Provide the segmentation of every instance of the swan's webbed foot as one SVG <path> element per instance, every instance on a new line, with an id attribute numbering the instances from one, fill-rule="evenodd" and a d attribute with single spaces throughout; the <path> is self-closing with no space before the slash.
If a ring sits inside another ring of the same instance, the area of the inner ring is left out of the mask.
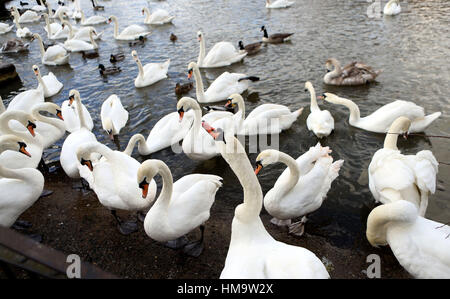
<path id="1" fill-rule="evenodd" d="M 281 220 L 274 217 L 274 218 L 271 219 L 270 222 L 275 225 L 282 227 L 286 226 L 290 226 L 291 224 L 291 219 L 285 220 Z"/>
<path id="2" fill-rule="evenodd" d="M 119 224 L 118 223 L 118 228 L 121 234 L 126 235 L 128 235 L 138 230 L 138 225 L 136 221 L 127 221 Z"/>
<path id="3" fill-rule="evenodd" d="M 49 196 L 54 193 L 52 192 L 54 191 L 44 189 L 41 194 L 40 197 L 41 198 Z"/>
<path id="4" fill-rule="evenodd" d="M 189 256 L 196 257 L 200 256 L 200 255 L 203 251 L 204 247 L 203 243 L 205 226 L 201 224 L 200 228 L 201 232 L 201 236 L 199 240 L 185 245 L 183 249 L 183 252 Z"/>
<path id="5" fill-rule="evenodd" d="M 292 234 L 299 237 L 303 235 L 304 233 L 304 227 L 307 220 L 306 216 L 303 216 L 301 220 L 290 225 L 289 226 L 289 234 Z"/>
<path id="6" fill-rule="evenodd" d="M 146 214 L 140 211 L 138 211 L 137 214 L 137 218 L 139 221 L 143 223 L 145 220 Z"/>
<path id="7" fill-rule="evenodd" d="M 188 240 L 186 236 L 182 236 L 174 240 L 169 241 L 165 243 L 164 242 L 164 246 L 172 249 L 179 249 L 185 247 L 188 242 Z"/>
<path id="8" fill-rule="evenodd" d="M 22 220 L 17 220 L 12 226 L 12 228 L 18 230 L 22 230 L 30 228 L 32 226 L 31 222 Z"/>

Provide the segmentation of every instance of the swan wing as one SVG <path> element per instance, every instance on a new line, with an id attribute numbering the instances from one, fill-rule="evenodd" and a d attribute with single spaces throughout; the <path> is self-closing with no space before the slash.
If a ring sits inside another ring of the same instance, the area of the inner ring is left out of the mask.
<path id="1" fill-rule="evenodd" d="M 248 87 L 248 81 L 244 80 L 240 82 L 237 80 L 247 76 L 244 74 L 224 72 L 209 86 L 205 93 L 205 97 L 209 99 L 213 99 L 216 101 L 224 100 L 229 96 L 234 93 L 238 93 L 240 94 L 245 91 Z"/>
<path id="2" fill-rule="evenodd" d="M 117 95 L 111 95 L 108 99 L 103 102 L 101 109 L 101 119 L 103 120 L 109 117 L 113 123 L 114 127 L 119 134 L 120 129 L 124 127 L 128 120 L 129 114 L 127 110 L 123 106 L 120 99 Z"/>
<path id="3" fill-rule="evenodd" d="M 59 45 L 56 45 L 48 47 L 44 55 L 43 59 L 46 61 L 53 61 L 58 59 L 67 55 L 67 51 L 61 46 Z"/>
<path id="4" fill-rule="evenodd" d="M 120 34 L 120 35 L 125 36 L 133 36 L 141 34 L 148 33 L 148 31 L 144 27 L 134 24 L 125 28 Z"/>
<path id="5" fill-rule="evenodd" d="M 204 59 L 203 64 L 209 66 L 224 65 L 228 65 L 232 63 L 240 54 L 230 42 L 217 42 L 213 47 L 208 53 Z"/>
<path id="6" fill-rule="evenodd" d="M 416 160 L 413 167 L 415 175 L 417 179 L 416 183 L 419 188 L 424 191 L 434 193 L 436 188 L 436 177 L 438 170 L 438 163 L 431 151 L 427 150 L 419 151 L 414 157 L 408 157 Z"/>

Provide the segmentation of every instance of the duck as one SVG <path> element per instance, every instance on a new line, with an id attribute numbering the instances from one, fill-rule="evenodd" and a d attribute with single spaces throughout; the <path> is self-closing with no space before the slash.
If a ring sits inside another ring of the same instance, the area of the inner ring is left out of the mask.
<path id="1" fill-rule="evenodd" d="M 94 15 L 86 19 L 84 12 L 81 9 L 80 14 L 81 12 L 81 19 L 80 24 L 83 26 L 97 25 L 100 24 L 107 23 L 108 19 L 106 17 L 98 15 Z"/>
<path id="2" fill-rule="evenodd" d="M 11 7 L 11 11 L 13 14 L 17 15 L 18 19 L 18 21 L 20 24 L 27 23 L 32 23 L 40 21 L 41 17 L 41 16 L 36 13 L 37 12 L 31 10 L 27 10 L 22 14 L 21 15 L 15 6 L 13 6 Z"/>
<path id="3" fill-rule="evenodd" d="M 0 114 L 0 135 L 7 135 L 9 134 L 14 135 L 22 139 L 27 145 L 27 150 L 32 156 L 28 158 L 19 153 L 10 151 L 3 152 L 0 156 L 0 165 L 10 169 L 31 168 L 36 168 L 40 163 L 43 151 L 42 139 L 41 136 L 35 133 L 36 125 L 36 119 L 29 113 L 18 110 L 8 110 Z M 21 126 L 27 129 L 27 131 L 23 131 Z"/>
<path id="4" fill-rule="evenodd" d="M 138 66 L 139 73 L 134 82 L 136 88 L 140 88 L 148 86 L 166 78 L 167 78 L 167 74 L 170 63 L 170 58 L 164 62 L 160 63 L 149 63 L 144 66 L 143 67 L 137 53 L 134 49 L 131 54 L 133 58 Z"/>
<path id="5" fill-rule="evenodd" d="M 399 0 L 389 0 L 384 7 L 383 12 L 384 15 L 396 15 L 400 13 L 401 12 L 401 8 Z"/>
<path id="6" fill-rule="evenodd" d="M 245 46 L 244 45 L 242 41 L 238 41 L 238 46 L 241 52 L 245 52 L 249 55 L 253 55 L 259 52 L 261 48 L 262 44 L 262 42 L 258 42 L 249 44 Z"/>
<path id="7" fill-rule="evenodd" d="M 219 155 L 219 153 L 216 148 L 214 141 L 205 130 L 202 129 L 202 114 L 200 106 L 196 100 L 188 97 L 182 97 L 177 104 L 177 109 L 180 120 L 183 120 L 185 112 L 188 112 L 191 108 L 194 113 L 193 123 L 188 132 L 183 138 L 182 149 L 186 156 L 193 160 L 200 161 L 208 160 Z"/>
<path id="8" fill-rule="evenodd" d="M 91 141 L 78 145 L 76 152 L 76 160 L 80 172 L 88 182 L 90 187 L 96 194 L 101 204 L 111 211 L 111 213 L 117 222 L 118 228 L 123 235 L 127 235 L 137 231 L 138 227 L 136 221 L 124 221 L 116 215 L 116 210 L 122 210 L 138 212 L 138 218 L 140 212 L 146 211 L 155 200 L 157 186 L 154 180 L 149 180 L 147 188 L 147 192 L 144 197 L 136 182 L 136 177 L 140 164 L 137 160 L 119 151 L 115 151 L 98 142 Z M 93 160 L 93 154 L 99 154 L 103 156 L 100 160 Z"/>
<path id="9" fill-rule="evenodd" d="M 72 40 L 69 36 L 67 39 L 64 43 L 64 47 L 68 50 L 72 52 L 89 51 L 98 49 L 98 46 L 95 41 L 93 37 L 96 34 L 94 30 L 90 29 L 89 32 L 90 39 L 90 43 L 87 42 L 83 40 L 79 40 L 74 38 Z"/>
<path id="10" fill-rule="evenodd" d="M 213 68 L 227 66 L 240 61 L 248 54 L 246 53 L 241 53 L 229 42 L 224 42 L 224 41 L 216 43 L 205 56 L 206 49 L 205 48 L 205 39 L 203 33 L 200 31 L 198 31 L 197 35 L 200 46 L 200 50 L 197 62 L 197 65 L 201 68 Z"/>
<path id="11" fill-rule="evenodd" d="M 317 103 L 316 93 L 313 86 L 311 82 L 307 81 L 305 84 L 305 92 L 309 91 L 311 99 L 310 102 L 310 113 L 307 118 L 306 122 L 308 130 L 312 131 L 319 139 L 329 136 L 334 129 L 334 119 L 331 114 L 328 110 L 321 110 Z"/>
<path id="12" fill-rule="evenodd" d="M 450 244 L 448 237 L 450 234 L 450 226 L 422 217 L 414 204 L 406 200 L 401 200 L 381 205 L 373 209 L 369 215 L 367 221 L 366 237 L 370 244 L 375 247 L 388 245 L 396 258 L 405 270 L 415 278 L 420 279 L 441 279 L 450 278 Z"/>
<path id="13" fill-rule="evenodd" d="M 428 150 L 423 150 L 414 155 L 405 155 L 401 153 L 397 146 L 398 135 L 408 132 L 411 122 L 407 117 L 398 117 L 392 124 L 386 135 L 383 148 L 379 149 L 373 156 L 368 168 L 369 184 L 369 188 L 376 201 L 384 204 L 400 200 L 406 200 L 413 203 L 417 208 L 420 216 L 424 218 L 427 208 L 429 195 L 435 192 L 436 188 L 436 178 L 438 171 L 438 163 L 432 152 Z"/>
<path id="14" fill-rule="evenodd" d="M 1 192 L 0 197 L 0 227 L 11 227 L 21 215 L 24 212 L 34 204 L 39 198 L 43 190 L 44 184 L 44 178 L 40 171 L 32 168 L 11 169 L 2 163 L 0 166 L 0 186 L 1 190 L 9 190 L 6 192 Z M 4 135 L 0 137 L 0 155 L 7 152 L 13 152 L 23 156 L 26 159 L 31 159 L 31 154 L 26 150 L 27 146 L 24 140 L 14 135 Z"/>
<path id="15" fill-rule="evenodd" d="M 403 115 L 412 121 L 409 131 L 409 133 L 423 132 L 432 123 L 441 116 L 442 112 L 436 112 L 429 115 L 425 115 L 424 108 L 419 106 L 412 102 L 401 100 L 397 100 L 381 107 L 369 115 L 361 118 L 358 106 L 351 100 L 336 96 L 335 94 L 329 93 L 325 93 L 320 98 L 328 102 L 345 106 L 350 110 L 349 123 L 353 126 L 368 131 L 378 133 L 386 133 L 394 120 Z"/>
<path id="16" fill-rule="evenodd" d="M 90 42 L 91 40 L 90 32 L 92 31 L 93 33 L 92 39 L 96 40 L 100 39 L 103 33 L 104 32 L 97 33 L 97 32 L 94 27 L 90 26 L 86 26 L 76 30 L 78 31 L 74 31 L 72 26 L 69 22 L 65 21 L 62 23 L 62 27 L 64 28 L 68 27 L 69 29 L 69 33 L 67 37 L 67 40 L 71 39 L 72 40 L 79 40 L 87 42 Z"/>
<path id="17" fill-rule="evenodd" d="M 146 38 L 147 37 L 141 36 L 139 36 L 138 40 L 133 42 L 129 42 L 129 46 L 131 47 L 139 45 L 144 46 Z"/>
<path id="18" fill-rule="evenodd" d="M 69 97 L 69 99 L 64 101 L 61 106 L 62 116 L 64 120 L 64 123 L 68 132 L 72 133 L 80 129 L 80 118 L 78 115 L 78 103 L 75 99 L 75 97 Z M 92 118 L 90 114 L 85 105 L 81 103 L 81 109 L 83 112 L 84 119 L 86 126 L 89 131 L 93 131 L 92 130 L 94 126 Z M 81 99 L 79 92 L 77 90 L 73 90 L 73 93 L 80 97 L 80 103 Z"/>
<path id="19" fill-rule="evenodd" d="M 18 39 L 11 39 L 4 43 L 0 49 L 0 53 L 15 53 L 24 51 L 28 51 L 29 45 L 29 43 L 22 43 L 24 42 Z"/>
<path id="20" fill-rule="evenodd" d="M 279 176 L 273 188 L 268 191 L 264 198 L 264 207 L 269 214 L 274 217 L 271 222 L 277 226 L 289 226 L 289 233 L 298 236 L 302 236 L 304 232 L 304 225 L 307 220 L 306 216 L 320 208 L 327 194 L 331 187 L 332 182 L 338 177 L 340 169 L 344 162 L 342 159 L 333 163 L 333 158 L 329 155 L 332 151 L 327 147 L 322 147 L 318 142 L 315 147 L 311 147 L 310 149 L 295 160 L 289 155 L 279 151 L 270 149 L 262 151 L 256 158 L 256 165 L 255 173 L 257 174 L 268 165 L 280 162 L 287 166 L 283 173 Z M 291 223 L 292 218 L 303 217 L 300 221 L 295 223 Z"/>
<path id="21" fill-rule="evenodd" d="M 262 26 L 260 31 L 264 32 L 263 33 L 263 35 L 262 42 L 267 43 L 274 43 L 274 44 L 278 43 L 282 43 L 288 40 L 294 33 L 279 33 L 268 35 L 267 30 L 265 26 Z"/>
<path id="22" fill-rule="evenodd" d="M 179 38 L 174 34 L 172 33 L 171 32 L 170 39 L 173 43 L 174 42 Z"/>
<path id="23" fill-rule="evenodd" d="M 141 36 L 144 37 L 152 33 L 145 28 L 141 26 L 134 24 L 127 27 L 120 33 L 119 32 L 119 27 L 117 17 L 111 15 L 108 19 L 108 23 L 114 22 L 114 38 L 117 40 L 136 40 L 140 38 Z"/>
<path id="24" fill-rule="evenodd" d="M 20 23 L 19 22 L 19 15 L 13 12 L 12 14 L 14 18 L 14 22 L 16 26 L 17 30 L 16 31 L 16 36 L 19 38 L 30 38 L 33 34 L 29 28 L 27 27 L 22 27 Z"/>
<path id="25" fill-rule="evenodd" d="M 56 65 L 61 65 L 68 64 L 69 62 L 69 54 L 64 47 L 58 44 L 53 46 L 48 47 L 45 51 L 41 36 L 39 34 L 35 33 L 34 32 L 32 39 L 31 38 L 32 41 L 36 39 L 38 40 L 38 42 L 41 54 L 42 60 L 41 60 L 43 64 L 55 66 Z"/>
<path id="26" fill-rule="evenodd" d="M 293 1 L 283 0 L 276 0 L 273 2 L 269 1 L 271 0 L 266 0 L 266 4 L 265 7 L 268 8 L 286 8 L 291 6 L 291 5 L 295 3 Z"/>
<path id="27" fill-rule="evenodd" d="M 114 74 L 121 72 L 121 68 L 119 67 L 112 66 L 110 67 L 106 67 L 102 64 L 98 64 L 100 65 L 98 66 L 100 74 L 103 76 Z"/>
<path id="28" fill-rule="evenodd" d="M 85 59 L 91 59 L 99 57 L 99 52 L 98 54 L 97 48 L 96 50 L 86 51 L 80 51 L 81 55 L 82 53 L 82 58 Z"/>
<path id="29" fill-rule="evenodd" d="M 179 142 L 187 135 L 192 125 L 194 117 L 194 110 L 190 110 L 183 114 L 181 121 L 178 112 L 173 112 L 166 115 L 159 120 L 152 128 L 146 140 L 142 134 L 136 134 L 131 137 L 127 146 L 124 152 L 131 155 L 137 142 L 138 144 L 138 150 L 139 154 L 146 156 L 172 146 L 173 151 L 177 152 Z"/>
<path id="30" fill-rule="evenodd" d="M 50 72 L 46 75 L 42 77 L 41 76 L 39 68 L 37 65 L 33 65 L 33 70 L 36 77 L 39 83 L 38 89 L 41 88 L 43 89 L 45 99 L 46 98 L 51 97 L 57 94 L 62 90 L 63 86 L 63 85 L 52 72 Z"/>
<path id="31" fill-rule="evenodd" d="M 73 89 L 69 93 L 69 100 L 73 102 L 74 100 L 77 104 L 76 108 L 80 123 L 80 128 L 74 131 L 68 135 L 63 144 L 60 155 L 60 163 L 65 173 L 71 178 L 80 178 L 80 174 L 78 166 L 79 161 L 77 160 L 77 156 L 76 152 L 79 146 L 84 143 L 89 142 L 97 142 L 96 136 L 94 135 L 88 127 L 83 113 L 81 101 L 79 92 Z"/>
<path id="32" fill-rule="evenodd" d="M 35 0 L 37 1 L 39 5 L 35 5 L 30 9 L 37 12 L 43 12 L 47 11 L 47 7 L 45 6 L 41 0 Z"/>
<path id="33" fill-rule="evenodd" d="M 167 246 L 176 248 L 181 244 L 183 244 L 183 251 L 190 256 L 197 257 L 202 253 L 205 227 L 204 223 L 210 218 L 210 210 L 215 200 L 215 196 L 218 190 L 222 185 L 222 179 L 220 176 L 203 174 L 194 174 L 186 175 L 174 182 L 170 169 L 162 160 L 151 159 L 143 162 L 139 168 L 137 174 L 137 184 L 142 190 L 142 196 L 144 199 L 147 195 L 150 181 L 157 175 L 161 175 L 163 187 L 159 196 L 147 214 L 144 221 L 144 230 L 149 237 L 159 242 L 165 242 L 172 241 Z M 197 228 L 200 227 L 201 232 L 201 236 L 199 240 L 184 245 L 183 240 L 186 234 Z"/>
<path id="34" fill-rule="evenodd" d="M 141 14 L 145 16 L 144 24 L 156 25 L 160 25 L 165 24 L 173 22 L 171 21 L 175 18 L 174 16 L 170 16 L 169 14 L 166 10 L 162 9 L 157 9 L 150 13 L 150 11 L 147 7 L 143 7 L 141 11 L 143 13 Z"/>
<path id="35" fill-rule="evenodd" d="M 5 34 L 11 31 L 14 26 L 15 25 L 9 25 L 5 23 L 0 22 L 0 34 Z"/>
<path id="36" fill-rule="evenodd" d="M 278 134 L 285 130 L 289 129 L 302 113 L 303 108 L 299 108 L 293 112 L 286 106 L 278 104 L 263 104 L 253 109 L 249 115 L 245 118 L 245 104 L 241 94 L 232 94 L 227 100 L 226 106 L 234 107 L 237 105 L 240 116 L 239 124 L 237 124 L 237 129 L 236 133 L 239 135 L 255 135 L 274 134 Z"/>
<path id="37" fill-rule="evenodd" d="M 120 52 L 121 53 L 111 54 L 110 57 L 110 62 L 113 63 L 114 63 L 124 60 L 125 56 L 124 53 Z"/>
<path id="38" fill-rule="evenodd" d="M 235 208 L 231 229 L 231 239 L 223 270 L 220 275 L 220 279 L 275 279 L 288 278 L 292 279 L 303 278 L 321 278 L 326 279 L 330 277 L 325 267 L 319 258 L 312 252 L 302 247 L 290 245 L 277 241 L 267 232 L 259 216 L 263 206 L 263 195 L 261 187 L 251 165 L 244 148 L 241 144 L 233 135 L 218 129 L 209 132 L 222 156 L 235 174 L 243 188 L 243 202 Z"/>
<path id="39" fill-rule="evenodd" d="M 204 89 L 202 80 L 198 64 L 194 62 L 190 62 L 188 66 L 188 78 L 190 79 L 193 74 L 196 85 L 196 95 L 198 103 L 210 103 L 226 100 L 230 94 L 237 93 L 242 94 L 249 86 L 249 82 L 254 82 L 259 81 L 259 77 L 253 76 L 248 76 L 245 74 L 224 72 L 217 78 L 211 84 L 205 92 Z"/>
<path id="40" fill-rule="evenodd" d="M 101 120 L 103 129 L 108 133 L 109 137 L 113 140 L 115 136 L 119 135 L 120 131 L 126 124 L 128 120 L 129 115 L 127 110 L 123 106 L 119 97 L 115 93 L 106 99 L 103 103 L 101 107 Z"/>
<path id="41" fill-rule="evenodd" d="M 193 88 L 193 84 L 192 82 L 184 83 L 186 84 L 181 84 L 178 82 L 177 81 L 175 88 L 175 94 L 179 96 L 180 96 L 189 92 Z"/>
<path id="42" fill-rule="evenodd" d="M 327 72 L 323 79 L 324 83 L 329 85 L 344 86 L 349 86 L 362 85 L 374 82 L 377 77 L 381 72 L 381 70 L 375 70 L 371 67 L 360 62 L 355 61 L 349 64 L 342 69 L 339 61 L 335 58 L 331 58 L 326 61 Z M 333 65 L 334 69 L 330 70 Z"/>

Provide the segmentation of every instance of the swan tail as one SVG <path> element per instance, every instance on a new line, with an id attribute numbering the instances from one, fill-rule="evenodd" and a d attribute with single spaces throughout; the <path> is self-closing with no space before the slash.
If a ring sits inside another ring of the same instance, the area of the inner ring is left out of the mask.
<path id="1" fill-rule="evenodd" d="M 292 113 L 291 115 L 296 119 L 301 115 L 304 108 L 303 107 L 293 112 Z"/>
<path id="2" fill-rule="evenodd" d="M 340 168 L 341 168 L 344 162 L 345 161 L 341 159 L 331 164 L 329 171 L 329 178 L 332 183 L 339 175 Z"/>
<path id="3" fill-rule="evenodd" d="M 410 133 L 417 132 L 422 132 L 433 122 L 443 114 L 440 112 L 436 112 L 421 118 L 415 119 L 412 123 L 409 130 Z"/>
<path id="4" fill-rule="evenodd" d="M 259 81 L 260 79 L 259 77 L 253 76 L 248 76 L 246 77 L 245 77 L 238 79 L 238 82 L 245 80 L 249 80 L 253 82 Z"/>

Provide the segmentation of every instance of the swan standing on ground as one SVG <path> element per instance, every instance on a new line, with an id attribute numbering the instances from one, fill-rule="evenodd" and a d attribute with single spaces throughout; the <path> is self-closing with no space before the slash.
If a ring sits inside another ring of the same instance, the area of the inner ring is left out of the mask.
<path id="1" fill-rule="evenodd" d="M 147 214 L 144 221 L 144 228 L 147 235 L 151 238 L 159 242 L 166 242 L 171 241 L 168 247 L 179 247 L 181 242 L 184 247 L 184 252 L 191 256 L 198 257 L 203 250 L 204 224 L 210 217 L 210 211 L 211 207 L 214 202 L 216 193 L 222 185 L 222 178 L 214 175 L 194 174 L 186 175 L 173 183 L 173 178 L 170 170 L 166 164 L 159 160 L 146 160 L 140 167 L 137 173 L 137 184 L 142 190 L 142 197 L 146 198 L 148 191 L 149 183 L 157 174 L 161 175 L 163 183 L 162 191 L 154 204 Z M 200 226 L 201 232 L 201 237 L 198 241 L 186 244 L 181 240 L 185 239 L 185 235 Z"/>
<path id="2" fill-rule="evenodd" d="M 328 102 L 345 106 L 350 110 L 349 123 L 353 126 L 368 131 L 379 133 L 386 133 L 391 125 L 398 117 L 403 116 L 409 118 L 412 122 L 409 131 L 411 133 L 422 132 L 435 120 L 440 117 L 441 112 L 436 112 L 425 116 L 424 108 L 417 105 L 412 102 L 400 100 L 394 101 L 379 108 L 371 114 L 365 117 L 360 118 L 360 111 L 357 105 L 353 101 L 339 97 L 331 93 L 325 93 L 321 98 Z"/>
<path id="3" fill-rule="evenodd" d="M 0 194 L 0 226 L 7 227 L 11 227 L 22 213 L 34 204 L 34 203 L 40 196 L 43 190 L 44 182 L 44 178 L 40 171 L 33 168 L 11 169 L 0 162 L 0 190 L 7 191 Z M 4 135 L 0 137 L 0 155 L 5 152 L 9 152 L 13 151 L 21 155 L 26 159 L 31 159 L 29 154 L 26 149 L 27 145 L 21 138 L 13 135 Z"/>
<path id="4" fill-rule="evenodd" d="M 72 97 L 68 100 L 64 101 L 61 106 L 62 114 L 66 128 L 68 132 L 72 133 L 80 129 L 80 119 L 78 115 L 78 105 L 77 101 L 74 101 L 74 97 Z M 83 103 L 81 105 L 82 109 L 87 128 L 88 128 L 91 132 L 94 126 L 92 118 L 89 112 Z M 75 90 L 74 93 L 77 93 L 79 97 L 79 92 Z"/>
<path id="5" fill-rule="evenodd" d="M 200 106 L 194 99 L 187 97 L 182 97 L 177 104 L 177 108 L 181 121 L 184 117 L 184 113 L 191 109 L 194 111 L 194 121 L 189 131 L 183 140 L 182 147 L 183 151 L 190 159 L 195 160 L 202 161 L 210 159 L 220 154 L 217 150 L 213 139 L 206 131 L 202 129 L 202 114 Z"/>
<path id="6" fill-rule="evenodd" d="M 230 42 L 219 42 L 214 45 L 205 57 L 206 48 L 205 50 L 205 40 L 202 32 L 199 31 L 197 34 L 200 45 L 200 50 L 197 62 L 197 65 L 202 68 L 211 68 L 227 66 L 240 61 L 248 54 L 246 52 L 242 53 L 235 48 Z"/>
<path id="7" fill-rule="evenodd" d="M 283 0 L 276 0 L 273 2 L 269 1 L 271 0 L 266 0 L 266 8 L 285 8 L 289 7 L 294 3 L 293 1 Z"/>
<path id="8" fill-rule="evenodd" d="M 245 74 L 224 72 L 213 82 L 205 92 L 201 76 L 198 65 L 194 62 L 190 62 L 188 66 L 188 78 L 190 79 L 193 73 L 196 84 L 196 91 L 197 101 L 201 103 L 208 103 L 221 101 L 226 99 L 231 94 L 236 93 L 240 94 L 247 90 L 249 85 L 249 81 L 255 82 L 259 80 L 259 78 L 254 76 L 248 76 Z"/>
<path id="9" fill-rule="evenodd" d="M 324 83 L 331 85 L 344 86 L 362 85 L 369 83 L 374 82 L 376 78 L 381 72 L 381 70 L 376 71 L 371 67 L 359 62 L 353 62 L 343 68 L 341 66 L 339 61 L 335 58 L 331 58 L 326 61 L 327 74 L 324 77 Z M 333 65 L 334 70 L 330 70 Z"/>
<path id="10" fill-rule="evenodd" d="M 109 137 L 113 140 L 115 136 L 119 135 L 120 131 L 126 124 L 128 120 L 129 115 L 127 110 L 123 106 L 120 99 L 117 95 L 113 94 L 106 99 L 103 103 L 101 107 L 101 120 L 103 129 L 108 133 Z"/>
<path id="11" fill-rule="evenodd" d="M 366 234 L 367 238 L 371 245 L 375 247 L 388 244 L 400 264 L 413 276 L 420 279 L 439 279 L 450 278 L 450 243 L 448 237 L 450 234 L 450 226 L 427 219 L 420 216 L 418 211 L 414 204 L 404 200 L 398 201 L 379 206 L 372 210 L 368 217 Z"/>
<path id="12" fill-rule="evenodd" d="M 34 117 L 28 113 L 21 111 L 11 110 L 13 111 L 6 111 L 0 115 L 0 135 L 5 135 L 9 134 L 14 135 L 22 139 L 27 145 L 27 151 L 31 154 L 31 158 L 26 158 L 20 153 L 9 151 L 0 154 L 0 165 L 4 166 L 4 167 L 13 169 L 26 168 L 36 168 L 41 160 L 43 150 L 42 141 L 39 135 L 35 134 L 34 130 L 36 126 Z M 19 122 L 22 126 L 29 131 L 16 130 L 17 126 L 13 125 L 14 121 Z"/>
<path id="13" fill-rule="evenodd" d="M 318 107 L 316 95 L 313 85 L 309 81 L 305 83 L 305 91 L 309 91 L 311 96 L 310 111 L 311 111 L 307 118 L 306 122 L 308 130 L 312 131 L 318 138 L 322 138 L 330 135 L 334 128 L 334 120 L 331 114 L 328 110 L 320 110 L 319 105 Z"/>
<path id="14" fill-rule="evenodd" d="M 152 33 L 145 28 L 141 26 L 134 24 L 127 27 L 119 34 L 119 27 L 117 17 L 113 16 L 109 16 L 108 23 L 114 22 L 114 38 L 117 40 L 136 40 L 140 38 L 141 36 L 144 37 Z"/>
<path id="15" fill-rule="evenodd" d="M 136 134 L 132 136 L 124 152 L 131 155 L 137 141 L 138 143 L 138 152 L 142 155 L 148 155 L 179 143 L 188 133 L 192 125 L 194 116 L 194 110 L 190 110 L 184 114 L 181 122 L 178 112 L 173 112 L 166 115 L 155 124 L 149 134 L 146 141 L 142 134 Z"/>
<path id="16" fill-rule="evenodd" d="M 69 94 L 69 100 L 73 101 L 75 100 L 77 104 L 77 114 L 79 117 L 80 125 L 80 129 L 73 132 L 66 138 L 63 144 L 60 155 L 60 162 L 63 169 L 67 175 L 71 178 L 80 178 L 80 173 L 78 167 L 78 162 L 76 154 L 76 151 L 81 144 L 88 142 L 98 142 L 94 134 L 90 130 L 87 126 L 82 107 L 80 96 L 78 90 L 71 90 Z"/>
<path id="17" fill-rule="evenodd" d="M 141 196 L 141 191 L 135 182 L 140 163 L 133 158 L 119 151 L 114 151 L 102 144 L 95 141 L 82 144 L 77 147 L 76 156 L 77 163 L 80 173 L 84 173 L 86 166 L 90 169 L 89 173 L 83 176 L 87 181 L 96 194 L 101 204 L 110 210 L 118 224 L 119 231 L 126 235 L 136 231 L 138 228 L 136 221 L 127 221 L 125 222 L 116 215 L 116 209 L 123 210 L 140 212 L 148 209 L 155 199 L 157 186 L 153 179 L 151 180 L 148 194 Z M 103 156 L 96 164 L 91 158 L 94 154 L 100 154 Z"/>
<path id="18" fill-rule="evenodd" d="M 48 47 L 45 51 L 43 44 L 41 36 L 39 34 L 35 33 L 33 36 L 32 41 L 37 38 L 42 58 L 42 63 L 46 65 L 53 65 L 51 66 L 68 64 L 69 60 L 69 53 L 60 45 L 56 45 Z"/>
<path id="19" fill-rule="evenodd" d="M 384 6 L 383 13 L 385 15 L 396 15 L 400 13 L 401 11 L 401 7 L 399 1 L 400 0 L 391 0 Z"/>
<path id="20" fill-rule="evenodd" d="M 81 25 L 84 26 L 95 25 L 105 23 L 107 23 L 108 19 L 106 17 L 98 15 L 94 15 L 86 19 L 83 11 L 79 11 L 81 12 Z"/>
<path id="21" fill-rule="evenodd" d="M 42 77 L 41 76 L 40 71 L 37 65 L 33 65 L 33 70 L 37 79 L 39 83 L 38 89 L 43 89 L 44 95 L 47 98 L 55 95 L 61 91 L 63 87 L 63 85 L 52 72 L 50 72 L 46 75 Z"/>
<path id="22" fill-rule="evenodd" d="M 157 9 L 152 12 L 154 13 L 150 13 L 149 9 L 145 6 L 142 10 L 143 15 L 147 14 L 144 21 L 145 24 L 158 25 L 160 25 L 172 22 L 172 21 L 175 17 L 174 16 L 170 16 L 168 12 L 166 10 L 162 9 Z"/>
<path id="23" fill-rule="evenodd" d="M 260 105 L 251 111 L 249 115 L 245 118 L 245 104 L 241 95 L 237 94 L 232 94 L 227 100 L 226 106 L 230 106 L 234 107 L 237 105 L 242 114 L 242 118 L 239 125 L 237 125 L 238 130 L 236 134 L 241 135 L 273 134 L 278 134 L 285 130 L 289 129 L 302 113 L 303 107 L 293 112 L 291 112 L 289 108 L 283 105 L 275 104 L 264 104 Z"/>
<path id="24" fill-rule="evenodd" d="M 303 235 L 304 231 L 304 225 L 307 219 L 306 216 L 320 208 L 330 188 L 333 181 L 338 177 L 340 169 L 344 161 L 340 160 L 333 163 L 333 158 L 328 154 L 332 151 L 327 147 L 322 147 L 319 142 L 315 147 L 311 147 L 308 151 L 295 160 L 290 156 L 282 152 L 275 150 L 265 150 L 259 154 L 256 160 L 256 166 L 255 174 L 258 174 L 262 168 L 275 163 L 280 162 L 288 166 L 277 180 L 273 188 L 267 192 L 264 198 L 264 206 L 268 213 L 274 217 L 271 221 L 273 224 L 281 226 L 289 225 L 289 233 L 299 236 Z M 291 219 L 295 218 L 303 216 L 301 221 L 291 224 Z"/>
<path id="25" fill-rule="evenodd" d="M 137 53 L 134 49 L 131 54 L 133 58 L 138 66 L 139 73 L 135 80 L 135 87 L 139 88 L 148 86 L 157 82 L 163 79 L 167 78 L 167 74 L 170 63 L 170 59 L 169 59 L 162 63 L 149 63 L 144 66 L 143 67 Z"/>
<path id="26" fill-rule="evenodd" d="M 12 6 L 11 9 L 12 13 L 18 16 L 18 22 L 22 24 L 23 23 L 29 23 L 38 22 L 41 18 L 42 17 L 35 12 L 30 10 L 27 10 L 21 15 L 15 6 Z"/>
<path id="27" fill-rule="evenodd" d="M 22 27 L 19 22 L 19 16 L 14 12 L 12 12 L 13 18 L 13 20 L 16 26 L 16 36 L 19 38 L 27 38 L 32 37 L 33 34 L 28 27 Z"/>
<path id="28" fill-rule="evenodd" d="M 5 34 L 11 31 L 14 26 L 15 25 L 9 25 L 5 23 L 0 23 L 0 34 Z"/>
<path id="29" fill-rule="evenodd" d="M 406 200 L 411 202 L 416 205 L 420 216 L 424 217 L 427 209 L 429 193 L 435 193 L 436 185 L 436 177 L 438 170 L 438 163 L 430 150 L 423 150 L 414 155 L 403 155 L 397 147 L 397 143 L 398 135 L 407 132 L 411 123 L 409 119 L 405 117 L 399 117 L 392 124 L 386 136 L 383 148 L 378 150 L 374 155 L 368 168 L 369 182 L 369 188 L 376 201 L 384 204 L 400 200 Z"/>
<path id="30" fill-rule="evenodd" d="M 88 51 L 95 50 L 99 47 L 98 46 L 95 41 L 93 37 L 96 33 L 93 29 L 89 29 L 89 31 L 90 43 L 87 42 L 83 40 L 74 39 L 70 39 L 70 35 L 64 43 L 64 47 L 68 50 L 72 52 Z"/>
<path id="31" fill-rule="evenodd" d="M 224 267 L 220 276 L 221 279 L 271 279 L 288 278 L 292 279 L 299 278 L 330 278 L 326 268 L 315 254 L 304 248 L 290 245 L 274 240 L 266 230 L 259 216 L 262 208 L 263 198 L 261 187 L 251 165 L 244 148 L 234 136 L 221 132 L 211 131 L 210 134 L 214 136 L 218 149 L 237 177 L 243 188 L 244 194 L 243 203 L 236 207 L 231 230 L 231 239 Z"/>

